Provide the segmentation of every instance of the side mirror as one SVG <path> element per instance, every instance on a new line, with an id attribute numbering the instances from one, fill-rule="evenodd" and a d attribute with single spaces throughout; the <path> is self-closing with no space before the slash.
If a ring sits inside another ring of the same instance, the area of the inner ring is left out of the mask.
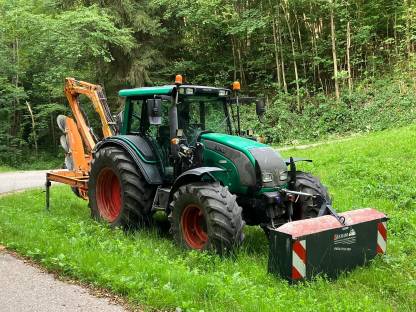
<path id="1" fill-rule="evenodd" d="M 149 121 L 150 125 L 160 125 L 162 122 L 162 117 L 161 119 L 162 111 L 162 100 L 160 99 L 148 99 L 146 102 Z"/>
<path id="2" fill-rule="evenodd" d="M 256 113 L 260 121 L 263 121 L 266 110 L 266 108 L 265 103 L 263 99 L 257 99 L 256 102 Z"/>

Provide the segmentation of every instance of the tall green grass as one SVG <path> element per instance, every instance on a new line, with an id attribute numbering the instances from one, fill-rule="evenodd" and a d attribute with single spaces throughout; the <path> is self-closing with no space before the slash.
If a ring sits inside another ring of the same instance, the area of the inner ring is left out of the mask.
<path id="1" fill-rule="evenodd" d="M 414 311 L 416 306 L 416 126 L 372 134 L 355 139 L 305 150 L 284 151 L 285 156 L 309 157 L 315 160 L 314 164 L 303 164 L 303 169 L 311 171 L 320 177 L 329 188 L 334 200 L 334 206 L 341 211 L 362 207 L 374 207 L 388 214 L 391 219 L 388 224 L 388 255 L 382 258 L 378 258 L 367 267 L 359 268 L 331 282 L 321 278 L 312 282 L 290 287 L 284 280 L 267 274 L 268 245 L 260 228 L 246 227 L 246 239 L 241 249 L 234 257 L 223 258 L 207 253 L 181 251 L 174 245 L 169 236 L 158 234 L 156 230 L 143 230 L 126 236 L 121 230 L 113 230 L 90 219 L 86 202 L 76 199 L 67 187 L 52 187 L 51 212 L 44 211 L 44 193 L 38 190 L 0 198 L 0 243 L 37 261 L 49 269 L 110 290 L 127 298 L 134 304 L 140 305 L 146 310 L 179 308 L 189 311 L 355 311 L 389 311 L 393 310 Z"/>

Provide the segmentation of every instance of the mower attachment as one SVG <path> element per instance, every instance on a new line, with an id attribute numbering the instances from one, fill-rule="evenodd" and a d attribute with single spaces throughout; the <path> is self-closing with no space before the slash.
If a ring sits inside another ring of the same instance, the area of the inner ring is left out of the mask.
<path id="1" fill-rule="evenodd" d="M 372 208 L 365 208 L 338 214 L 345 219 L 345 225 L 341 224 L 338 219 L 331 215 L 327 215 L 311 219 L 289 222 L 278 228 L 270 228 L 270 245 L 268 269 L 270 273 L 278 275 L 291 282 L 295 282 L 312 278 L 318 274 L 322 274 L 332 278 L 337 277 L 340 273 L 365 264 L 379 254 L 385 254 L 386 250 L 387 228 L 386 224 L 388 219 L 386 215 Z"/>

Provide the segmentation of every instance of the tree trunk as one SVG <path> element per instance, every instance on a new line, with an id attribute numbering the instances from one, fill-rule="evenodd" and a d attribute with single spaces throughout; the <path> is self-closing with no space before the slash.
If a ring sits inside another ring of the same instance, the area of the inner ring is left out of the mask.
<path id="1" fill-rule="evenodd" d="M 37 138 L 35 126 L 35 121 L 32 109 L 29 103 L 29 102 L 26 101 L 26 104 L 31 117 L 32 127 L 32 132 L 35 148 L 35 155 L 37 158 L 38 154 L 38 149 Z"/>
<path id="2" fill-rule="evenodd" d="M 411 0 L 407 0 L 405 9 L 406 11 L 406 42 L 408 58 L 408 59 L 410 63 L 411 52 L 412 54 L 411 38 L 412 34 L 411 33 L 411 14 L 413 13 L 409 13 L 411 8 Z"/>
<path id="3" fill-rule="evenodd" d="M 335 93 L 337 101 L 339 101 L 340 97 L 338 79 L 338 71 L 336 45 L 335 23 L 334 20 L 334 9 L 333 7 L 334 3 L 332 0 L 331 2 L 330 18 L 331 26 L 331 33 L 332 51 L 333 61 L 334 75 Z"/>
<path id="4" fill-rule="evenodd" d="M 394 35 L 395 48 L 396 58 L 398 55 L 398 45 L 397 28 L 397 16 L 396 7 L 395 9 L 394 21 L 394 25 L 393 29 Z"/>
<path id="5" fill-rule="evenodd" d="M 20 111 L 19 113 L 20 105 L 20 100 L 18 96 L 16 96 L 14 101 L 13 102 L 13 121 L 11 124 L 10 132 L 11 136 L 16 137 L 20 128 Z M 20 65 L 19 46 L 19 41 L 17 37 L 13 42 L 13 58 L 16 69 L 14 80 L 15 87 L 18 88 L 20 83 L 19 72 Z"/>
<path id="6" fill-rule="evenodd" d="M 315 39 L 312 41 L 314 41 L 315 51 L 315 57 L 319 58 L 317 57 L 319 56 L 318 52 L 318 48 L 319 30 L 319 22 L 317 19 L 315 22 L 314 20 L 313 29 L 314 31 L 313 35 Z M 317 66 L 317 73 L 318 79 L 320 83 L 322 90 L 326 93 L 324 85 L 322 78 L 321 71 L 320 63 L 318 63 Z"/>
<path id="7" fill-rule="evenodd" d="M 274 50 L 275 58 L 276 72 L 277 78 L 278 86 L 280 89 L 282 85 L 281 81 L 280 64 L 279 56 L 278 43 L 277 35 L 276 24 L 274 13 L 272 10 L 272 26 L 273 34 Z"/>
<path id="8" fill-rule="evenodd" d="M 297 108 L 300 112 L 301 110 L 300 93 L 299 78 L 297 65 L 295 48 L 294 41 L 295 40 L 293 34 L 289 19 L 289 10 L 286 10 L 285 6 L 282 5 L 283 12 L 285 17 L 288 29 L 289 37 L 291 42 L 291 46 L 293 61 L 294 68 L 295 80 L 297 96 Z M 287 6 L 287 1 L 286 4 Z"/>
<path id="9" fill-rule="evenodd" d="M 285 65 L 282 41 L 282 34 L 280 25 L 279 20 L 277 20 L 276 27 L 277 32 L 278 36 L 278 40 L 280 48 L 281 69 L 282 78 L 283 88 L 286 94 L 288 91 L 286 79 L 285 70 Z M 277 16 L 280 16 L 280 9 L 278 5 L 277 10 Z"/>
<path id="10" fill-rule="evenodd" d="M 303 67 L 304 77 L 307 77 L 306 64 L 304 52 L 303 48 L 302 39 L 299 22 L 296 11 L 294 12 L 297 28 L 299 41 L 299 45 L 302 57 L 302 63 Z"/>
<path id="11" fill-rule="evenodd" d="M 349 93 L 351 96 L 352 92 L 353 86 L 352 76 L 352 72 L 350 60 L 350 54 L 351 42 L 351 38 L 350 23 L 348 20 L 347 25 L 347 52 L 346 50 L 347 56 L 347 63 L 348 77 L 348 81 Z"/>
<path id="12" fill-rule="evenodd" d="M 238 40 L 237 45 L 237 53 L 239 65 L 240 76 L 240 80 L 242 85 L 245 85 L 245 77 L 242 63 L 241 46 L 240 42 Z"/>
<path id="13" fill-rule="evenodd" d="M 56 136 L 54 126 L 55 122 L 55 114 L 51 113 L 50 116 L 50 130 L 52 137 L 53 151 L 56 152 L 56 145 L 57 147 L 56 140 Z"/>
<path id="14" fill-rule="evenodd" d="M 231 37 L 232 46 L 233 60 L 234 69 L 233 74 L 233 81 L 236 81 L 237 79 L 237 67 L 236 52 L 235 41 L 233 37 Z"/>
<path id="15" fill-rule="evenodd" d="M 311 47 L 312 53 L 315 53 L 315 46 L 314 39 L 315 41 L 313 27 L 308 21 L 305 13 L 303 13 L 303 21 L 308 30 L 309 30 L 310 34 Z M 312 65 L 313 81 L 315 87 L 317 83 L 317 81 L 316 67 L 315 60 L 312 60 L 311 63 Z"/>

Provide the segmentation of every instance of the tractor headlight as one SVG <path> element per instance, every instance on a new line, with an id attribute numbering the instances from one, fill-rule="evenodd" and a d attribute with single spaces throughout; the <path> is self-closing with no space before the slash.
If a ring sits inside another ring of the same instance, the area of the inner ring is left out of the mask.
<path id="1" fill-rule="evenodd" d="M 262 182 L 265 183 L 273 182 L 273 174 L 270 172 L 262 172 Z"/>
<path id="2" fill-rule="evenodd" d="M 284 181 L 288 179 L 288 172 L 286 171 L 284 171 L 280 173 L 279 176 L 280 181 Z"/>
<path id="3" fill-rule="evenodd" d="M 189 95 L 193 95 L 194 93 L 194 89 L 192 88 L 179 88 L 179 94 L 184 95 L 182 94 Z"/>
<path id="4" fill-rule="evenodd" d="M 194 89 L 192 88 L 186 88 L 186 92 L 185 90 L 186 95 L 193 95 L 194 93 Z"/>
<path id="5" fill-rule="evenodd" d="M 226 91 L 228 90 L 219 90 L 219 94 L 217 95 L 222 96 L 226 96 L 228 92 Z"/>

